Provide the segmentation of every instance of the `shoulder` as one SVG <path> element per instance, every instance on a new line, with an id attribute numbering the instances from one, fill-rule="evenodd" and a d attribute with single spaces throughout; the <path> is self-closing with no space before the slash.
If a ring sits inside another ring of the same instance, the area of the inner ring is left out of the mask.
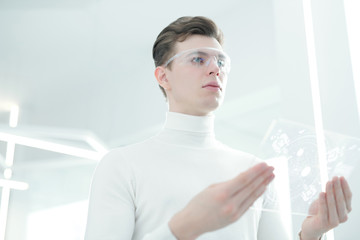
<path id="1" fill-rule="evenodd" d="M 153 137 L 148 139 L 135 143 L 124 146 L 118 147 L 112 149 L 103 156 L 98 165 L 98 167 L 107 168 L 115 168 L 119 166 L 123 168 L 124 167 L 129 166 L 129 163 L 134 161 L 137 158 L 141 158 L 141 156 L 146 156 L 148 152 L 149 151 L 153 148 L 155 143 L 154 144 Z"/>
<path id="2" fill-rule="evenodd" d="M 112 178 L 117 178 L 115 177 L 121 175 L 123 176 L 128 174 L 130 166 L 128 164 L 127 160 L 123 157 L 122 153 L 123 149 L 121 148 L 115 148 L 106 153 L 99 162 L 96 168 L 94 176 L 95 179 Z"/>
<path id="3" fill-rule="evenodd" d="M 112 149 L 103 156 L 99 163 L 99 165 L 110 165 L 118 163 L 123 161 L 122 153 L 123 149 L 122 147 L 120 147 Z"/>

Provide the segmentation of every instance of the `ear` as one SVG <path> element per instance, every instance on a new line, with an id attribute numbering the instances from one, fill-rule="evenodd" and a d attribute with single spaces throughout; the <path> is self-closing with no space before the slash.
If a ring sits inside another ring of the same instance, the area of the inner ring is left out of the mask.
<path id="1" fill-rule="evenodd" d="M 170 85 L 167 78 L 166 73 L 166 69 L 162 66 L 157 66 L 154 73 L 157 81 L 159 85 L 163 87 L 164 89 L 168 90 L 170 89 Z"/>

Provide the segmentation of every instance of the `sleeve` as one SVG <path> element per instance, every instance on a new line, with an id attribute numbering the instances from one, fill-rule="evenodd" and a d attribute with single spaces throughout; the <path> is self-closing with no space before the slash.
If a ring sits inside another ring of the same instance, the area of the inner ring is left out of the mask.
<path id="1" fill-rule="evenodd" d="M 85 240 L 128 240 L 132 239 L 135 227 L 135 213 L 136 209 L 135 200 L 135 180 L 133 176 L 133 171 L 130 165 L 122 155 L 121 149 L 116 149 L 105 155 L 96 168 L 92 181 L 90 192 L 88 212 L 87 222 L 85 234 Z M 171 232 L 168 223 L 163 223 L 157 228 L 144 236 L 143 240 L 169 240 L 176 239 Z"/>
<path id="2" fill-rule="evenodd" d="M 320 238 L 319 240 L 327 240 L 327 239 L 325 234 L 323 234 Z M 301 237 L 301 230 L 298 234 L 297 239 L 295 240 L 302 240 Z"/>
<path id="3" fill-rule="evenodd" d="M 85 240 L 100 240 L 131 239 L 135 224 L 135 207 L 133 202 L 134 196 L 131 184 L 130 172 L 129 166 L 118 150 L 114 150 L 105 155 L 96 168 L 92 181 L 90 192 L 88 214 L 85 236 Z"/>

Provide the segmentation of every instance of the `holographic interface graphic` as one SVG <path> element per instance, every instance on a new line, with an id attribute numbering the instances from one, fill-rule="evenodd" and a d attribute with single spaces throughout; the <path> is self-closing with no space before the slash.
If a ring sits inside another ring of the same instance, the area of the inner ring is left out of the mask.
<path id="1" fill-rule="evenodd" d="M 293 214 L 307 215 L 309 207 L 313 201 L 317 199 L 321 190 L 321 184 L 315 128 L 286 120 L 275 120 L 271 125 L 261 145 L 263 157 L 267 163 L 275 167 L 275 179 L 270 187 L 264 196 L 265 204 L 263 210 L 276 211 L 289 211 Z M 329 179 L 335 176 L 343 176 L 348 179 L 352 172 L 358 164 L 360 160 L 360 139 L 336 133 L 325 131 L 325 136 L 327 156 L 327 171 Z"/>

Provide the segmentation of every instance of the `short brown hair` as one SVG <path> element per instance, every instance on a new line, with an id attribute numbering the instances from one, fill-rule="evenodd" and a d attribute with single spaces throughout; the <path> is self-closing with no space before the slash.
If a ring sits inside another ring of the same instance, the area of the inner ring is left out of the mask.
<path id="1" fill-rule="evenodd" d="M 161 31 L 156 40 L 153 46 L 153 51 L 152 51 L 155 67 L 163 65 L 174 53 L 175 49 L 174 49 L 176 42 L 182 42 L 186 40 L 189 36 L 194 35 L 200 35 L 215 38 L 222 46 L 223 42 L 223 33 L 211 19 L 201 16 L 191 17 L 187 16 L 185 17 L 181 17 L 171 23 L 165 28 Z M 166 93 L 164 89 L 159 85 L 159 86 L 165 97 L 166 97 Z"/>

